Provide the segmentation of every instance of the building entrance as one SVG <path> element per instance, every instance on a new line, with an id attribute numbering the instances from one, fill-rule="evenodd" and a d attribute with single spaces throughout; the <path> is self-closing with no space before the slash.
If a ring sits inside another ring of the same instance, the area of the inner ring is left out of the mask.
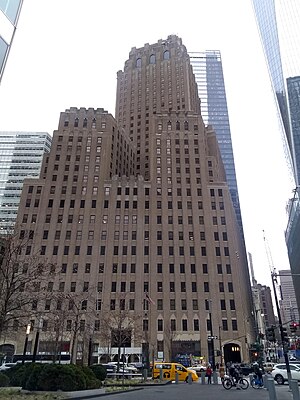
<path id="1" fill-rule="evenodd" d="M 238 344 L 234 343 L 229 343 L 225 345 L 224 346 L 224 361 L 226 365 L 229 362 L 236 363 L 240 363 L 241 361 L 241 356 L 240 347 Z"/>

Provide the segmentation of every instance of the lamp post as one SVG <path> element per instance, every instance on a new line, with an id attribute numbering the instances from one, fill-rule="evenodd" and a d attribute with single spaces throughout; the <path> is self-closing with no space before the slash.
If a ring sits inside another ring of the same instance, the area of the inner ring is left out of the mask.
<path id="1" fill-rule="evenodd" d="M 215 369 L 215 357 L 214 344 L 213 327 L 212 323 L 211 304 L 212 300 L 205 300 L 206 304 L 206 308 L 209 312 L 210 338 L 208 338 L 208 351 L 209 359 L 211 360 L 212 368 L 214 371 Z"/>
<path id="2" fill-rule="evenodd" d="M 36 361 L 36 357 L 38 348 L 39 340 L 40 329 L 42 326 L 42 320 L 41 318 L 38 322 L 38 325 L 36 334 L 35 338 L 34 349 L 33 353 L 32 362 L 34 362 Z"/>
<path id="3" fill-rule="evenodd" d="M 31 328 L 31 324 L 29 324 L 31 323 L 27 324 L 26 329 L 26 335 L 24 345 L 22 361 L 22 365 L 24 365 L 25 361 L 27 347 L 28 343 L 29 335 Z"/>

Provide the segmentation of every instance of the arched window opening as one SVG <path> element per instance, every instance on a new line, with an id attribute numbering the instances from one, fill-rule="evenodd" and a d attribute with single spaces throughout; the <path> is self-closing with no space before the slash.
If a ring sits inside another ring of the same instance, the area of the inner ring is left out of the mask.
<path id="1" fill-rule="evenodd" d="M 165 60 L 169 60 L 170 58 L 170 53 L 167 49 L 163 54 L 163 59 Z"/>
<path id="2" fill-rule="evenodd" d="M 77 117 L 75 118 L 74 127 L 78 127 L 79 119 Z"/>
<path id="3" fill-rule="evenodd" d="M 86 128 L 87 126 L 87 118 L 84 118 L 83 124 L 83 128 Z"/>
<path id="4" fill-rule="evenodd" d="M 138 58 L 136 61 L 136 67 L 139 68 L 142 66 L 142 62 L 141 58 Z"/>
<path id="5" fill-rule="evenodd" d="M 189 128 L 189 126 L 188 121 L 185 121 L 184 124 L 184 130 L 188 130 Z"/>
<path id="6" fill-rule="evenodd" d="M 176 121 L 176 130 L 180 130 L 180 122 L 178 121 Z"/>
<path id="7" fill-rule="evenodd" d="M 152 55 L 150 55 L 149 63 L 151 64 L 155 64 L 156 61 L 155 56 L 153 53 Z"/>

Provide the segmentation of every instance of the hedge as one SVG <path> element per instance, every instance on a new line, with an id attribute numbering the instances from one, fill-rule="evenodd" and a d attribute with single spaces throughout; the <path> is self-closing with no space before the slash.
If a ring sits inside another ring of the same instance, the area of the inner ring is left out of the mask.
<path id="1" fill-rule="evenodd" d="M 89 368 L 71 364 L 64 365 L 56 364 L 49 364 L 30 363 L 19 366 L 12 367 L 6 375 L 9 379 L 9 384 L 12 386 L 20 386 L 24 389 L 32 391 L 34 390 L 43 391 L 54 391 L 58 390 L 65 391 L 71 391 L 100 388 L 101 384 L 100 380 L 96 378 L 94 372 Z"/>

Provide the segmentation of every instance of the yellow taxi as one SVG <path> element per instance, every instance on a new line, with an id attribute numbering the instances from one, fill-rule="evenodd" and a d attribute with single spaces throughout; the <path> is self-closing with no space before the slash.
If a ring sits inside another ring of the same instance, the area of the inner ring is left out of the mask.
<path id="1" fill-rule="evenodd" d="M 183 381 L 188 382 L 188 378 L 190 374 L 192 378 L 192 381 L 197 381 L 198 377 L 197 373 L 193 370 L 189 370 L 181 364 L 177 363 L 161 362 L 154 362 L 153 368 L 152 371 L 152 378 L 155 379 L 160 379 L 162 374 L 162 380 L 175 381 L 176 379 L 176 373 L 177 373 L 179 381 Z M 162 373 L 159 371 L 163 370 L 162 371 Z"/>

